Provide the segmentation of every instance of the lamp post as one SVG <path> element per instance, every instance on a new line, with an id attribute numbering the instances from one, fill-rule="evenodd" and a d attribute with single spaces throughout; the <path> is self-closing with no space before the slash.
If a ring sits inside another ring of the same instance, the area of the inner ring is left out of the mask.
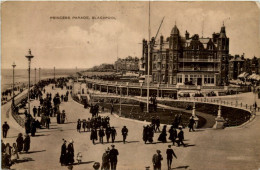
<path id="1" fill-rule="evenodd" d="M 198 123 L 199 119 L 196 115 L 196 104 L 194 101 L 193 105 L 192 116 L 195 122 L 195 128 L 199 127 L 198 126 Z"/>
<path id="2" fill-rule="evenodd" d="M 14 96 L 15 98 L 14 89 L 14 72 L 15 74 L 14 69 L 16 66 L 17 65 L 13 62 L 12 66 L 13 68 L 13 90 L 12 88 L 13 92 L 12 104 L 14 107 L 15 102 L 14 104 Z"/>
<path id="3" fill-rule="evenodd" d="M 40 81 L 40 72 L 41 68 L 39 68 L 39 83 Z"/>
<path id="4" fill-rule="evenodd" d="M 35 69 L 35 86 L 36 84 L 36 67 Z"/>
<path id="5" fill-rule="evenodd" d="M 55 82 L 55 66 L 54 68 L 54 84 Z"/>
<path id="6" fill-rule="evenodd" d="M 122 91 L 122 86 L 121 85 L 119 86 L 120 90 L 120 103 L 119 116 L 123 115 L 122 114 L 121 109 L 122 111 L 121 107 L 121 103 Z"/>
<path id="7" fill-rule="evenodd" d="M 34 56 L 31 54 L 31 50 L 29 48 L 28 55 L 24 56 L 28 59 L 28 112 L 30 115 L 30 68 L 31 60 Z"/>

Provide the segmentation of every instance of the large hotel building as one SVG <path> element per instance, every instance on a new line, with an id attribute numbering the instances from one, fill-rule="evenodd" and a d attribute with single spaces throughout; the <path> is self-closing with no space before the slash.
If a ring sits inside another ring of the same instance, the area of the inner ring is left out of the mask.
<path id="1" fill-rule="evenodd" d="M 220 33 L 213 33 L 211 38 L 207 38 L 201 37 L 197 34 L 190 36 L 188 32 L 185 33 L 185 37 L 181 37 L 179 30 L 176 25 L 172 29 L 169 37 L 165 38 L 161 35 L 158 41 L 152 38 L 150 42 L 150 74 L 154 83 L 161 83 L 177 85 L 182 85 L 186 84 L 204 86 L 216 86 L 225 85 L 228 81 L 229 38 L 226 37 L 225 25 L 221 27 Z M 146 75 L 148 71 L 148 44 L 147 40 L 143 40 L 142 66 Z"/>

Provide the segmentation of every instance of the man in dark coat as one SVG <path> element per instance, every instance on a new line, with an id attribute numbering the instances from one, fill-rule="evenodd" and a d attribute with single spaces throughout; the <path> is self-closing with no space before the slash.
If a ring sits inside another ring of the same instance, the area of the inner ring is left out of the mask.
<path id="1" fill-rule="evenodd" d="M 187 146 L 183 143 L 184 137 L 184 131 L 183 133 L 182 128 L 179 128 L 180 132 L 178 134 L 178 139 L 179 139 L 177 143 L 178 143 L 178 145 L 179 147 L 181 143 L 184 147 Z"/>
<path id="2" fill-rule="evenodd" d="M 37 116 L 40 117 L 41 109 L 39 105 L 38 107 Z"/>
<path id="3" fill-rule="evenodd" d="M 10 127 L 7 123 L 6 121 L 5 121 L 2 127 L 3 138 L 6 138 L 7 137 L 7 133 L 10 128 Z"/>
<path id="4" fill-rule="evenodd" d="M 128 134 L 128 128 L 127 130 L 126 126 L 124 126 L 121 131 L 122 132 L 123 140 L 123 141 L 125 145 L 125 141 Z"/>
<path id="5" fill-rule="evenodd" d="M 20 154 L 23 149 L 23 144 L 24 142 L 23 137 L 21 132 L 20 134 L 19 132 L 18 137 L 16 140 L 18 151 Z"/>
<path id="6" fill-rule="evenodd" d="M 100 143 L 104 144 L 103 143 L 103 138 L 105 135 L 105 133 L 103 128 L 102 125 L 99 131 L 99 137 Z"/>
<path id="7" fill-rule="evenodd" d="M 158 132 L 160 132 L 160 120 L 158 116 L 155 121 L 156 126 L 155 133 L 158 129 Z"/>
<path id="8" fill-rule="evenodd" d="M 159 150 L 157 150 L 157 154 L 154 154 L 152 160 L 154 168 L 154 170 L 161 170 L 161 162 L 163 159 L 162 155 L 160 153 L 162 152 Z"/>
<path id="9" fill-rule="evenodd" d="M 97 140 L 97 130 L 94 128 L 92 128 L 90 138 L 91 139 L 93 144 L 95 144 L 95 140 Z"/>
<path id="10" fill-rule="evenodd" d="M 116 130 L 113 126 L 111 129 L 111 130 L 112 143 L 114 143 L 115 139 L 115 137 L 117 134 Z"/>
<path id="11" fill-rule="evenodd" d="M 171 149 L 171 145 L 168 145 L 168 149 L 166 150 L 167 158 L 167 165 L 169 170 L 171 169 L 171 167 L 173 156 L 177 159 L 177 157 L 172 148 Z"/>
<path id="12" fill-rule="evenodd" d="M 111 129 L 109 125 L 106 129 L 106 133 L 107 143 L 109 143 L 110 136 L 111 132 Z"/>
<path id="13" fill-rule="evenodd" d="M 25 135 L 25 138 L 23 142 L 24 142 L 24 150 L 27 154 L 30 148 L 30 136 L 29 135 Z"/>
<path id="14" fill-rule="evenodd" d="M 36 125 L 37 127 L 35 120 L 33 118 L 31 125 L 31 136 L 35 136 L 36 130 Z"/>
<path id="15" fill-rule="evenodd" d="M 66 161 L 67 157 L 67 153 L 66 140 L 63 139 L 64 142 L 61 148 L 61 152 L 60 159 L 61 166 L 65 165 L 68 163 Z"/>
<path id="16" fill-rule="evenodd" d="M 188 128 L 189 126 L 189 132 L 194 131 L 195 131 L 194 128 L 195 121 L 193 116 L 192 116 L 189 121 Z"/>
<path id="17" fill-rule="evenodd" d="M 109 156 L 110 149 L 108 148 L 105 152 L 102 157 L 102 165 L 101 170 L 109 170 L 110 168 L 110 162 L 109 164 L 110 160 L 110 154 Z"/>
<path id="18" fill-rule="evenodd" d="M 34 105 L 33 111 L 34 117 L 36 117 L 37 111 L 36 105 L 35 107 Z"/>
<path id="19" fill-rule="evenodd" d="M 50 118 L 51 117 L 47 116 L 46 121 L 46 128 L 50 129 L 49 128 L 50 124 Z"/>
<path id="20" fill-rule="evenodd" d="M 175 143 L 177 136 L 177 132 L 175 128 L 173 127 L 175 126 L 171 126 L 170 130 L 169 131 L 170 134 L 169 139 L 170 140 L 174 143 L 172 144 L 175 145 Z"/>
<path id="21" fill-rule="evenodd" d="M 116 170 L 117 163 L 118 159 L 117 161 L 117 155 L 118 157 L 119 153 L 117 149 L 115 149 L 115 145 L 111 145 L 112 149 L 111 149 L 109 154 L 111 167 L 111 170 Z"/>
<path id="22" fill-rule="evenodd" d="M 73 164 L 74 162 L 74 151 L 73 140 L 71 139 L 67 149 L 67 163 L 69 164 Z"/>

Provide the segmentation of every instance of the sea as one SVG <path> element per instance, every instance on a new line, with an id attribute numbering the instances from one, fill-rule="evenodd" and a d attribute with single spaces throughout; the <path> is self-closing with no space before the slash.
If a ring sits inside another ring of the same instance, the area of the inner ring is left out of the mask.
<path id="1" fill-rule="evenodd" d="M 1 91 L 3 91 L 7 89 L 12 88 L 13 80 L 13 69 L 1 69 Z M 14 78 L 15 76 L 15 86 L 20 86 L 29 84 L 28 83 L 28 69 L 15 69 Z M 75 69 L 55 69 L 55 78 L 61 77 L 65 77 L 77 74 Z M 40 78 L 41 80 L 45 79 L 54 78 L 54 69 L 41 69 L 40 72 Z M 35 82 L 35 70 L 33 69 L 31 69 L 30 77 L 31 81 L 30 82 L 34 84 Z M 39 80 L 39 69 L 37 69 L 36 72 L 36 84 Z M 87 70 L 85 69 L 77 69 L 77 72 Z"/>

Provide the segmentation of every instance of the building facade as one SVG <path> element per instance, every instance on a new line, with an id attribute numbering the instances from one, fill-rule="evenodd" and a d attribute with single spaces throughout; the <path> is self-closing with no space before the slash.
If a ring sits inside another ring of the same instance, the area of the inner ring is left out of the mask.
<path id="1" fill-rule="evenodd" d="M 123 59 L 120 58 L 115 62 L 114 67 L 117 71 L 138 71 L 139 69 L 139 58 L 135 57 L 128 56 L 127 58 Z"/>
<path id="2" fill-rule="evenodd" d="M 233 79 L 236 80 L 240 74 L 243 74 L 241 73 L 246 72 L 245 67 L 244 68 L 245 63 L 244 54 L 241 56 L 237 55 L 233 56 L 230 56 L 229 59 L 229 72 L 228 76 L 229 80 Z"/>
<path id="3" fill-rule="evenodd" d="M 149 65 L 150 69 L 150 74 L 154 83 L 161 83 L 177 85 L 182 85 L 186 84 L 193 85 L 208 86 L 223 85 L 228 83 L 228 68 L 229 46 L 229 39 L 226 35 L 225 26 L 221 27 L 220 33 L 213 33 L 211 38 L 203 38 L 196 34 L 190 37 L 189 33 L 186 30 L 185 37 L 181 37 L 179 30 L 176 25 L 172 28 L 170 36 L 165 39 L 162 35 L 157 42 L 153 37 L 149 42 L 143 39 L 143 47 L 142 62 L 141 66 L 145 69 L 144 73 L 148 75 L 148 47 L 149 45 L 150 61 Z"/>

